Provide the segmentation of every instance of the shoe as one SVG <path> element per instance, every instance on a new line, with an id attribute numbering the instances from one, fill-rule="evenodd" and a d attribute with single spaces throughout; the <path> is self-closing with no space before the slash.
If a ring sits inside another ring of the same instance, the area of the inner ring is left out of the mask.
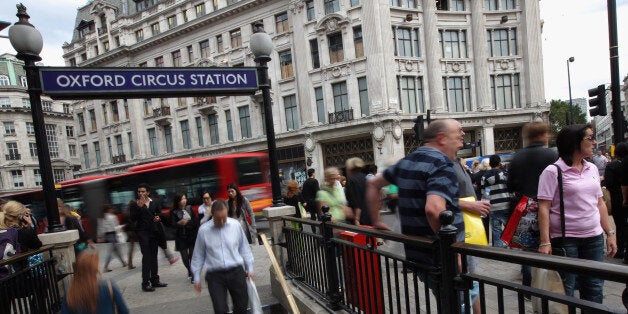
<path id="1" fill-rule="evenodd" d="M 154 292 L 155 290 L 155 288 L 149 283 L 147 284 L 142 284 L 142 290 L 146 292 Z"/>
<path id="2" fill-rule="evenodd" d="M 128 264 L 125 262 L 121 263 L 123 264 L 123 267 L 127 267 Z"/>
<path id="3" fill-rule="evenodd" d="M 178 261 L 179 261 L 179 258 L 177 257 L 173 257 L 169 259 L 168 260 L 170 264 L 171 265 L 172 265 Z"/>
<path id="4" fill-rule="evenodd" d="M 106 268 L 105 267 L 103 271 L 106 272 L 111 272 L 112 270 L 107 267 Z"/>
<path id="5" fill-rule="evenodd" d="M 130 264 L 128 266 L 129 271 L 130 270 L 137 268 L 136 267 Z"/>
<path id="6" fill-rule="evenodd" d="M 165 283 L 163 283 L 159 281 L 157 282 L 155 282 L 151 284 L 153 288 L 158 288 L 165 287 L 168 285 Z"/>

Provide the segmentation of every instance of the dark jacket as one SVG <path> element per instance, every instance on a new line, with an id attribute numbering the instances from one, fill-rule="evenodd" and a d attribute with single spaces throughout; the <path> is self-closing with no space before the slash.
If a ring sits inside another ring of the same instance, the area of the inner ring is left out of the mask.
<path id="1" fill-rule="evenodd" d="M 130 218 L 135 224 L 135 228 L 136 232 L 142 232 L 159 233 L 160 229 L 161 223 L 155 223 L 153 220 L 155 216 L 160 216 L 161 221 L 165 221 L 165 217 L 161 214 L 161 207 L 156 200 L 152 200 L 148 206 L 145 205 L 141 207 L 137 206 L 132 206 L 130 209 Z"/>
<path id="2" fill-rule="evenodd" d="M 305 201 L 304 200 L 301 193 L 297 193 L 297 194 L 289 198 L 284 195 L 283 199 L 285 204 L 290 206 L 294 206 L 296 211 L 295 213 L 295 217 L 302 218 L 298 204 L 299 202 L 303 203 Z"/>
<path id="3" fill-rule="evenodd" d="M 309 178 L 303 183 L 302 190 L 302 196 L 303 200 L 307 203 L 306 210 L 311 213 L 317 213 L 318 209 L 316 205 L 316 194 L 320 189 L 318 180 L 314 178 Z"/>
<path id="4" fill-rule="evenodd" d="M 171 212 L 171 224 L 176 230 L 176 239 L 178 243 L 180 241 L 188 243 L 190 242 L 193 244 L 195 241 L 199 226 L 199 221 L 197 217 L 193 212 L 191 206 L 187 205 L 184 209 L 176 209 Z M 190 216 L 190 220 L 184 225 L 180 225 L 178 222 L 182 220 L 184 216 L 184 211 L 187 211 Z"/>
<path id="5" fill-rule="evenodd" d="M 538 190 L 538 183 L 539 177 L 545 168 L 549 165 L 555 162 L 558 158 L 557 152 L 551 149 L 547 148 L 541 143 L 532 143 L 532 144 L 516 153 L 510 163 L 508 181 L 507 185 L 510 192 L 517 193 L 531 197 L 536 197 Z"/>
<path id="6" fill-rule="evenodd" d="M 354 213 L 357 208 L 360 208 L 361 211 L 359 219 L 360 224 L 365 225 L 372 225 L 369 212 L 367 208 L 366 201 L 366 175 L 360 171 L 356 171 L 351 177 L 347 179 L 345 190 L 345 194 L 347 201 L 347 205 L 353 209 Z"/>

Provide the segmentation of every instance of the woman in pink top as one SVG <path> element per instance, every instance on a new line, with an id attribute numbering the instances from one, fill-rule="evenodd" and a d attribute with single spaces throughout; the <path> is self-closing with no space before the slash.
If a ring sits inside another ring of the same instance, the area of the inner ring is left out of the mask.
<path id="1" fill-rule="evenodd" d="M 540 176 L 538 191 L 540 242 L 538 252 L 551 255 L 552 249 L 564 249 L 565 256 L 598 261 L 602 261 L 604 252 L 604 241 L 603 232 L 607 233 L 606 246 L 608 256 L 613 256 L 617 250 L 615 232 L 612 228 L 602 194 L 598 170 L 595 165 L 585 160 L 593 156 L 593 149 L 595 145 L 595 139 L 591 124 L 566 126 L 558 133 L 556 142 L 560 159 L 555 164 L 562 169 L 565 216 L 565 238 L 563 242 L 561 228 L 559 187 L 557 178 L 558 172 L 554 165 L 548 166 Z M 566 273 L 562 277 L 567 296 L 573 296 L 577 277 L 581 299 L 602 303 L 603 280 L 596 278 Z"/>

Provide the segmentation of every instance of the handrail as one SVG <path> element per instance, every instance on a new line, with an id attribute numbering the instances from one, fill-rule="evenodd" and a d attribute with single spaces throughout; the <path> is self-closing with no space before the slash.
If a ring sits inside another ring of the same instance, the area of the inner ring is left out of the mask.
<path id="1" fill-rule="evenodd" d="M 273 268 L 275 272 L 276 276 L 287 299 L 291 309 L 291 313 L 299 314 L 300 312 L 297 305 L 293 295 L 288 287 L 278 262 L 276 258 L 265 234 L 261 232 L 259 235 L 268 254 Z"/>
<path id="2" fill-rule="evenodd" d="M 26 259 L 30 256 L 52 250 L 54 247 L 54 245 L 45 245 L 36 250 L 30 250 L 25 252 L 19 253 L 11 257 L 6 259 L 0 260 L 0 266 L 8 265 L 13 264 L 16 262 Z"/>

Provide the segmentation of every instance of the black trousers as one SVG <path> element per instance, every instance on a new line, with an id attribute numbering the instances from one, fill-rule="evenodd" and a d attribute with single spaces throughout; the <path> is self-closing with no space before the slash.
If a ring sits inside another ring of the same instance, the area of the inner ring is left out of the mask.
<path id="1" fill-rule="evenodd" d="M 238 266 L 230 269 L 219 271 L 207 272 L 206 279 L 215 314 L 224 314 L 228 312 L 227 301 L 227 290 L 231 296 L 233 303 L 233 314 L 245 314 L 247 311 L 249 301 L 246 280 L 247 275 L 242 266 Z"/>
<path id="2" fill-rule="evenodd" d="M 158 282 L 159 280 L 158 272 L 157 253 L 158 246 L 157 245 L 157 240 L 151 232 L 143 231 L 137 231 L 137 235 L 142 255 L 142 283 L 146 284 L 150 282 Z"/>

